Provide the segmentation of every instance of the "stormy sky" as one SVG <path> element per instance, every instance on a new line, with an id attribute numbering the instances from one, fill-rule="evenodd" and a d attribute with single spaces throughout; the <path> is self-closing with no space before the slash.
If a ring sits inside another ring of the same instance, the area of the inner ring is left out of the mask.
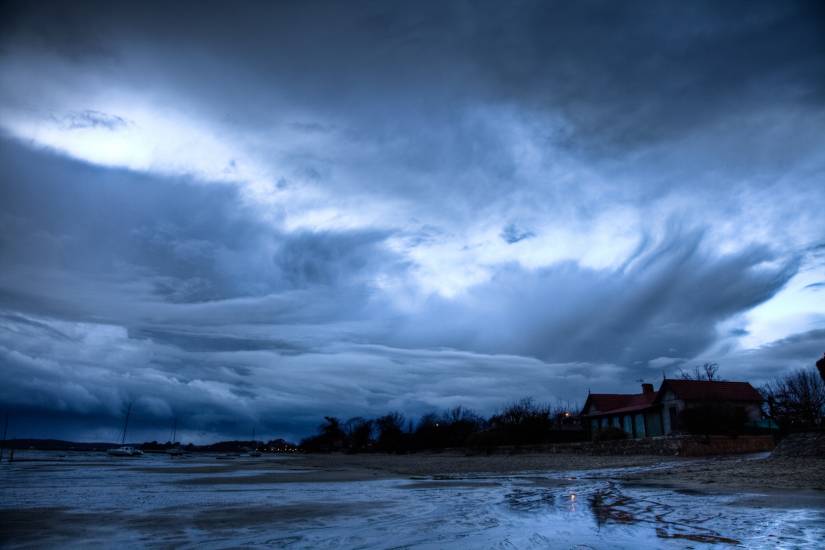
<path id="1" fill-rule="evenodd" d="M 10 436 L 115 440 L 126 404 L 133 401 L 134 439 L 166 439 L 174 416 L 186 441 L 249 436 L 298 438 L 313 431 L 323 414 L 372 416 L 396 409 L 412 416 L 461 404 L 485 414 L 526 395 L 545 402 L 580 404 L 588 391 L 636 391 L 639 379 L 652 382 L 709 360 L 720 363 L 722 377 L 761 383 L 789 370 L 811 366 L 825 351 L 825 15 L 821 2 L 142 2 L 106 2 L 4 2 L 0 24 L 0 407 L 10 413 Z"/>

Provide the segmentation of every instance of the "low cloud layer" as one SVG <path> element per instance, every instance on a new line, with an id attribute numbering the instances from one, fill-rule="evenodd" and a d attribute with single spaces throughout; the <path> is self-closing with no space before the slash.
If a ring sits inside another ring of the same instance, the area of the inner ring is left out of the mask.
<path id="1" fill-rule="evenodd" d="M 394 409 L 413 415 L 460 404 L 488 413 L 523 395 L 576 406 L 589 391 L 624 391 L 707 360 L 720 362 L 722 376 L 761 383 L 789 369 L 811 365 L 825 349 L 825 249 L 822 124 L 825 120 L 823 13 L 817 3 L 676 4 L 548 3 L 430 6 L 391 4 L 246 5 L 240 9 L 206 3 L 169 9 L 151 4 L 8 4 L 0 46 L 0 362 L 6 384 L 0 390 L 0 407 L 11 412 L 13 435 L 113 439 L 126 403 L 134 402 L 136 437 L 165 438 L 175 416 L 187 437 L 199 440 L 249 435 L 301 437 L 324 415 L 375 415 Z"/>

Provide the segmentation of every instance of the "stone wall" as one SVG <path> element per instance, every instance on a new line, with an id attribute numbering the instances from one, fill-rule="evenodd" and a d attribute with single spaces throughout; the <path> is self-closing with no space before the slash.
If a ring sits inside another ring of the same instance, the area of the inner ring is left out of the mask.
<path id="1" fill-rule="evenodd" d="M 739 454 L 770 451 L 774 449 L 775 444 L 772 436 L 742 436 L 737 437 L 719 436 L 671 436 L 596 442 L 590 442 L 494 448 L 481 451 L 492 454 L 511 454 L 535 452 L 564 453 L 576 453 L 598 455 L 656 455 L 679 456 L 703 456 L 729 454 Z"/>
<path id="2" fill-rule="evenodd" d="M 784 457 L 810 457 L 825 458 L 825 432 L 805 432 L 799 433 L 791 434 L 784 438 L 773 452 L 771 456 Z"/>
<path id="3" fill-rule="evenodd" d="M 697 456 L 752 453 L 771 451 L 775 448 L 774 436 L 766 435 L 764 436 L 740 436 L 735 438 L 722 436 L 706 438 L 699 437 L 687 438 L 683 441 L 680 451 L 680 456 Z"/>

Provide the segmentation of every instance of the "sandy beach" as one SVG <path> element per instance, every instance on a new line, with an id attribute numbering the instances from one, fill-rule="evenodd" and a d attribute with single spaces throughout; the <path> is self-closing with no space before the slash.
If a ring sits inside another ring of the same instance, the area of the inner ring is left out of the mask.
<path id="1" fill-rule="evenodd" d="M 656 456 L 600 456 L 548 453 L 499 454 L 489 455 L 469 455 L 459 452 L 417 453 L 403 455 L 373 454 L 311 454 L 298 456 L 293 464 L 304 467 L 326 470 L 352 471 L 365 470 L 387 475 L 408 476 L 450 476 L 466 474 L 514 474 L 541 471 L 561 471 L 632 467 L 666 463 L 679 463 L 681 459 Z"/>
<path id="2" fill-rule="evenodd" d="M 531 454 L 468 456 L 458 453 L 427 454 L 420 453 L 407 455 L 303 455 L 295 460 L 294 465 L 322 471 L 328 476 L 333 471 L 340 479 L 394 476 L 428 476 L 440 478 L 468 475 L 521 474 L 541 472 L 580 471 L 585 475 L 590 471 L 601 471 L 600 476 L 607 476 L 619 481 L 643 485 L 662 486 L 708 492 L 777 491 L 822 491 L 825 496 L 825 460 L 814 458 L 772 458 L 766 453 L 755 455 L 712 457 L 699 459 L 652 456 L 598 456 L 571 454 Z"/>
<path id="3" fill-rule="evenodd" d="M 807 458 L 738 458 L 707 459 L 680 464 L 675 462 L 669 469 L 642 471 L 617 477 L 622 481 L 643 484 L 658 485 L 703 491 L 762 491 L 766 490 L 783 491 L 821 491 L 825 495 L 825 459 Z"/>
<path id="4" fill-rule="evenodd" d="M 214 464 L 187 464 L 185 460 L 170 466 L 138 466 L 133 469 L 148 474 L 185 474 L 180 483 L 202 485 L 276 483 L 339 482 L 402 478 L 431 478 L 441 479 L 471 475 L 519 475 L 540 472 L 561 472 L 632 468 L 642 468 L 655 465 L 659 468 L 684 463 L 683 459 L 655 456 L 598 456 L 549 453 L 529 453 L 509 455 L 469 455 L 459 452 L 419 453 L 402 455 L 384 454 L 303 454 L 291 456 L 277 462 L 244 460 L 224 461 Z"/>
<path id="5" fill-rule="evenodd" d="M 754 491 L 808 491 L 825 493 L 825 460 L 812 458 L 772 458 L 767 454 L 702 458 L 685 458 L 650 456 L 619 456 L 531 453 L 507 455 L 468 455 L 458 452 L 441 453 L 419 453 L 404 455 L 372 454 L 310 454 L 296 456 L 268 471 L 257 466 L 247 475 L 236 475 L 254 466 L 235 463 L 213 466 L 183 467 L 164 469 L 146 469 L 150 472 L 201 474 L 211 475 L 186 477 L 181 483 L 207 485 L 232 484 L 327 482 L 361 481 L 400 478 L 449 480 L 465 477 L 542 474 L 565 471 L 583 477 L 597 477 L 630 484 L 656 486 L 710 493 L 731 493 Z"/>
<path id="6" fill-rule="evenodd" d="M 825 533 L 824 461 L 813 459 L 771 459 L 761 455 L 700 459 L 648 456 L 595 456 L 568 454 L 465 455 L 461 453 L 375 454 L 354 455 L 332 454 L 225 458 L 206 454 L 171 459 L 161 454 L 120 460 L 98 455 L 29 457 L 21 452 L 19 461 L 0 467 L 3 500 L 0 506 L 0 546 L 14 548 L 53 546 L 86 547 L 105 543 L 133 547 L 188 547 L 229 548 L 251 546 L 310 548 L 465 547 L 567 548 L 696 548 L 698 544 L 722 544 L 761 548 L 815 548 Z"/>

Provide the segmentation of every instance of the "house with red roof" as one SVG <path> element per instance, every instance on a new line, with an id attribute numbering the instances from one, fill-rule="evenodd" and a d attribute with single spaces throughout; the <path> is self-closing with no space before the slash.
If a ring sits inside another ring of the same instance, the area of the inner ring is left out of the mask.
<path id="1" fill-rule="evenodd" d="M 751 422 L 758 422 L 762 416 L 762 396 L 751 384 L 744 382 L 664 379 L 657 392 L 651 384 L 642 384 L 642 394 L 589 394 L 582 410 L 581 416 L 585 429 L 592 434 L 609 427 L 619 428 L 632 438 L 651 437 L 681 433 L 685 428 L 685 419 L 693 411 L 710 408 L 731 411 Z"/>

